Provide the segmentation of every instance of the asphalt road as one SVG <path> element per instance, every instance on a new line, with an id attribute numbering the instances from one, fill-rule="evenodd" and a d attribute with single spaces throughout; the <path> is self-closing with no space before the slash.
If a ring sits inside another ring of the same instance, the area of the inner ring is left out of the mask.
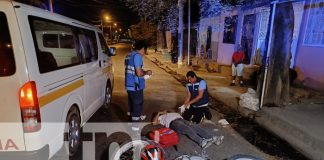
<path id="1" fill-rule="evenodd" d="M 101 107 L 91 118 L 83 128 L 83 145 L 76 159 L 93 160 L 91 159 L 102 160 L 107 160 L 109 153 L 115 149 L 114 145 L 118 144 L 117 146 L 129 141 L 130 141 L 131 137 L 129 130 L 130 126 L 127 122 L 128 118 L 126 114 L 128 109 L 127 104 L 127 94 L 124 88 L 124 58 L 130 51 L 130 44 L 116 44 L 117 50 L 117 55 L 113 59 L 115 75 L 115 86 L 113 92 L 112 106 L 109 108 Z M 144 92 L 144 102 L 143 113 L 147 115 L 145 127 L 143 128 L 141 136 L 145 137 L 147 133 L 157 127 L 149 124 L 153 114 L 161 110 L 177 108 L 182 104 L 185 98 L 185 88 L 171 75 L 160 68 L 144 56 L 144 69 L 151 69 L 153 72 L 153 76 L 146 81 L 146 88 Z M 224 143 L 219 146 L 213 145 L 208 148 L 206 154 L 209 159 L 225 159 L 237 154 L 247 154 L 252 155 L 266 159 L 276 159 L 261 152 L 243 138 L 229 126 L 224 127 L 218 124 L 219 114 L 212 110 L 213 116 L 214 114 L 212 121 L 200 125 L 215 135 L 225 135 Z M 179 135 L 179 143 L 176 148 L 172 147 L 165 149 L 165 159 L 174 159 L 181 155 L 200 155 L 202 152 L 201 148 L 195 143 L 183 135 Z M 92 126 L 96 132 L 88 132 Z M 89 144 L 95 146 L 93 147 L 87 148 Z"/>
<path id="2" fill-rule="evenodd" d="M 183 103 L 184 98 L 185 94 L 185 88 L 175 79 L 170 75 L 150 61 L 144 57 L 143 59 L 144 63 L 144 69 L 151 69 L 153 72 L 153 76 L 146 81 L 146 88 L 144 92 L 144 101 L 143 114 L 147 115 L 147 119 L 145 120 L 148 124 L 152 118 L 153 114 L 161 110 L 175 108 Z M 127 94 L 124 88 L 124 59 L 126 55 L 130 52 L 130 44 L 118 44 L 114 46 L 117 47 L 117 55 L 113 59 L 114 68 L 115 74 L 115 84 L 113 92 L 112 106 L 108 109 L 101 107 L 92 117 L 89 121 L 89 123 L 105 122 L 108 126 L 112 126 L 112 128 L 118 128 L 115 126 L 122 126 L 119 128 L 124 128 L 128 126 L 127 122 L 128 118 L 126 114 L 128 109 L 127 104 Z M 107 137 L 107 135 L 97 135 L 96 140 L 96 159 L 99 160 L 108 158 L 108 149 L 112 141 L 113 142 L 117 142 L 118 144 L 122 144 L 130 140 L 130 138 L 128 134 L 118 132 Z M 154 127 L 151 125 L 147 125 L 142 131 L 142 136 L 146 135 L 148 131 L 152 130 Z"/>

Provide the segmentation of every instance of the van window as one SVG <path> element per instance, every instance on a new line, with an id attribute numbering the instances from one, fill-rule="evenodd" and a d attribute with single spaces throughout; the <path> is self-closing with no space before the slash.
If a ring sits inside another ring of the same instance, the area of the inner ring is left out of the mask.
<path id="1" fill-rule="evenodd" d="M 98 49 L 96 39 L 95 32 L 83 29 L 80 29 L 78 33 L 78 39 L 80 43 L 80 48 L 83 60 L 83 63 L 85 63 L 97 61 L 98 57 Z"/>
<path id="2" fill-rule="evenodd" d="M 99 34 L 99 37 L 101 45 L 102 52 L 105 54 L 107 54 L 109 51 L 107 44 L 102 34 Z"/>
<path id="3" fill-rule="evenodd" d="M 72 49 L 75 48 L 73 36 L 71 35 L 62 34 L 60 35 L 59 36 L 60 48 Z"/>
<path id="4" fill-rule="evenodd" d="M 78 39 L 78 35 L 76 33 L 76 29 L 75 27 L 60 23 L 31 16 L 30 15 L 29 19 L 34 41 L 38 63 L 40 73 L 44 73 L 64 68 L 76 65 L 81 64 L 82 57 L 79 56 L 79 50 L 76 44 Z"/>
<path id="5" fill-rule="evenodd" d="M 0 77 L 9 76 L 14 74 L 16 69 L 12 46 L 11 39 L 9 31 L 8 24 L 6 16 L 3 12 L 0 12 Z"/>
<path id="6" fill-rule="evenodd" d="M 59 48 L 58 41 L 58 35 L 56 34 L 43 34 L 43 46 L 47 48 Z"/>

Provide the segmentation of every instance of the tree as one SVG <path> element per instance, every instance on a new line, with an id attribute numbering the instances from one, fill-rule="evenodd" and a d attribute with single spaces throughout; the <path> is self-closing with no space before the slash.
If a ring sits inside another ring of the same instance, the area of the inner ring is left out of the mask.
<path id="1" fill-rule="evenodd" d="M 171 30 L 171 32 L 175 32 L 176 30 L 177 22 L 177 18 L 174 17 L 176 17 L 178 13 L 176 7 L 176 1 L 174 0 L 148 0 L 144 1 L 140 0 L 124 0 L 127 6 L 137 12 L 142 19 L 145 23 L 157 25 L 159 30 L 163 30 L 162 31 L 164 35 L 166 29 Z M 164 46 L 166 46 L 166 42 L 164 42 Z M 146 35 L 150 35 L 149 33 Z M 142 24 L 137 24 L 140 25 Z"/>
<path id="2" fill-rule="evenodd" d="M 206 18 L 215 16 L 221 13 L 222 12 L 226 11 L 230 9 L 230 5 L 228 5 L 223 3 L 222 4 L 220 0 L 201 0 L 200 3 L 200 14 L 202 18 Z"/>
<path id="3" fill-rule="evenodd" d="M 173 6 L 169 6 L 171 7 L 167 9 L 167 11 L 166 15 L 164 19 L 162 19 L 161 24 L 167 28 L 165 29 L 167 29 L 174 33 L 175 32 L 177 31 L 178 23 L 178 15 L 179 11 L 177 6 L 175 5 L 171 5 Z"/>
<path id="4" fill-rule="evenodd" d="M 234 8 L 232 7 L 237 7 L 241 6 L 254 4 L 256 2 L 253 0 L 201 0 L 200 3 L 200 14 L 202 18 L 206 18 L 215 16 L 219 14 L 230 10 Z M 265 0 L 258 0 L 259 2 Z"/>
<path id="5" fill-rule="evenodd" d="M 148 0 L 144 1 L 140 0 L 124 0 L 127 6 L 137 12 L 140 17 L 146 21 L 159 25 L 159 28 L 163 28 L 160 26 L 163 26 L 173 28 L 174 25 L 177 24 L 175 20 L 171 18 L 177 15 L 177 12 L 175 12 L 176 0 L 162 0 L 164 1 L 158 0 Z"/>
<path id="6" fill-rule="evenodd" d="M 270 43 L 270 53 L 269 60 L 266 60 L 268 67 L 268 73 L 266 77 L 265 76 L 266 84 L 264 90 L 264 100 L 263 104 L 268 105 L 281 106 L 286 104 L 289 100 L 289 88 L 290 90 L 289 81 L 289 70 L 291 54 L 291 47 L 294 25 L 294 13 L 293 9 L 292 2 L 284 2 L 286 3 L 281 3 L 276 6 L 272 33 L 268 28 L 268 33 L 267 38 Z M 271 39 L 269 39 L 271 33 L 272 35 Z M 263 70 L 263 75 L 265 74 L 265 70 Z M 273 9 L 270 11 L 273 12 Z"/>
<path id="7" fill-rule="evenodd" d="M 131 33 L 133 38 L 137 40 L 145 40 L 145 41 L 149 40 L 153 37 L 155 36 L 157 27 L 155 27 L 157 26 L 148 22 L 146 22 L 142 20 L 137 24 L 131 26 Z"/>

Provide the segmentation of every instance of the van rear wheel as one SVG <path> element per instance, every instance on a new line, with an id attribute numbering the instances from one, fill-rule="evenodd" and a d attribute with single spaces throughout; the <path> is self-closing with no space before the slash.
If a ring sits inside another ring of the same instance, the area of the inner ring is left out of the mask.
<path id="1" fill-rule="evenodd" d="M 68 125 L 66 129 L 67 135 L 67 142 L 68 146 L 66 146 L 66 149 L 68 149 L 68 152 L 70 157 L 74 157 L 76 154 L 78 150 L 81 143 L 81 124 L 80 115 L 78 110 L 76 107 L 72 107 L 68 113 L 66 121 L 67 125 Z"/>
<path id="2" fill-rule="evenodd" d="M 111 106 L 112 96 L 112 91 L 110 83 L 107 83 L 105 93 L 105 100 L 104 104 L 105 108 L 109 108 Z"/>

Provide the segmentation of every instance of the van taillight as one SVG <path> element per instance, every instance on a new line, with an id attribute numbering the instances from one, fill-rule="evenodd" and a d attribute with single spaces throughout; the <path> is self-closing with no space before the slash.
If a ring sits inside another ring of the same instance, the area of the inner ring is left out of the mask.
<path id="1" fill-rule="evenodd" d="M 19 97 L 21 112 L 22 120 L 25 132 L 34 132 L 39 130 L 41 126 L 41 122 L 39 106 L 37 94 L 36 85 L 34 81 L 31 81 L 24 84 L 19 93 Z"/>

